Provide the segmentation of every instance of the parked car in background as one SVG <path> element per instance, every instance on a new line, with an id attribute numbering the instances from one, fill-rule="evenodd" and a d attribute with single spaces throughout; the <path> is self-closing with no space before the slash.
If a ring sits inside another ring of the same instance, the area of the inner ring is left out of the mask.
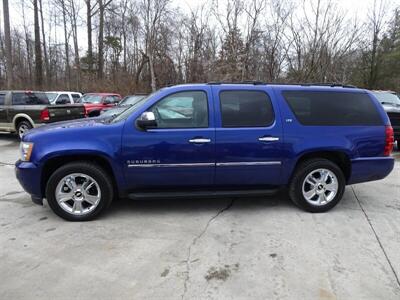
<path id="1" fill-rule="evenodd" d="M 387 176 L 394 168 L 394 159 L 391 155 L 393 144 L 393 131 L 386 113 L 375 97 L 366 90 L 347 86 L 285 85 L 257 83 L 251 84 L 233 84 L 212 83 L 208 84 L 188 84 L 164 88 L 106 122 L 100 118 L 92 118 L 71 122 L 58 123 L 33 130 L 23 137 L 21 144 L 21 158 L 16 164 L 16 177 L 35 203 L 41 204 L 44 197 L 54 213 L 68 220 L 79 221 L 90 220 L 106 209 L 115 197 L 138 199 L 165 198 L 221 197 L 267 195 L 277 191 L 280 186 L 288 186 L 289 196 L 296 205 L 309 212 L 325 212 L 334 207 L 342 198 L 346 185 L 381 179 Z"/>
<path id="2" fill-rule="evenodd" d="M 391 91 L 373 91 L 373 93 L 380 103 L 381 103 L 389 118 L 394 131 L 394 137 L 397 142 L 398 149 L 400 149 L 400 98 L 395 92 Z"/>
<path id="3" fill-rule="evenodd" d="M 104 117 L 108 117 L 120 114 L 122 112 L 133 105 L 135 105 L 140 102 L 144 100 L 147 96 L 147 94 L 138 94 L 134 95 L 130 95 L 125 97 L 114 107 L 110 108 L 106 108 L 101 111 L 101 116 Z"/>
<path id="4" fill-rule="evenodd" d="M 20 139 L 26 132 L 34 127 L 53 122 L 82 118 L 85 116 L 85 110 L 83 106 L 79 104 L 59 105 L 50 105 L 50 103 L 45 92 L 37 91 L 0 91 L 0 131 L 15 132 L 19 135 Z"/>
<path id="5" fill-rule="evenodd" d="M 77 102 L 83 104 L 85 108 L 87 117 L 92 117 L 99 116 L 101 111 L 104 109 L 111 108 L 118 104 L 121 100 L 121 95 L 113 93 L 87 93 L 82 96 Z"/>
<path id="6" fill-rule="evenodd" d="M 76 103 L 78 99 L 82 97 L 82 94 L 78 92 L 57 91 L 52 91 L 50 92 L 46 92 L 46 94 L 51 104 L 62 105 L 68 104 L 72 104 Z"/>

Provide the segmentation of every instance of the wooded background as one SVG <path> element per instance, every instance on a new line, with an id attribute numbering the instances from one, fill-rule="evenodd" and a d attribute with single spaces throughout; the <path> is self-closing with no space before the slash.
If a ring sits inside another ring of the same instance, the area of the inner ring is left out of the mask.
<path id="1" fill-rule="evenodd" d="M 400 5 L 388 6 L 386 1 L 374 1 L 367 11 L 367 15 L 357 19 L 347 14 L 332 0 L 224 0 L 208 0 L 186 13 L 169 0 L 14 0 L 10 11 L 8 0 L 3 0 L 3 27 L 0 32 L 0 88 L 52 90 L 97 91 L 119 92 L 124 95 L 139 92 L 148 92 L 170 84 L 218 81 L 232 81 L 255 80 L 270 82 L 334 82 L 351 84 L 372 89 L 388 89 L 400 91 Z M 19 4 L 23 26 L 15 26 L 12 21 L 16 19 L 12 8 Z"/>

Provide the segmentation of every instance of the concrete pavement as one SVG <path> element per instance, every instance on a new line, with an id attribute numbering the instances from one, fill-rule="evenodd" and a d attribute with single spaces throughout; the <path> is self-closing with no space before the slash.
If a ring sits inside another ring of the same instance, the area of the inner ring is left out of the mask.
<path id="1" fill-rule="evenodd" d="M 18 156 L 18 141 L 10 135 L 0 135 L 0 299 L 261 299 L 400 299 L 400 155 L 392 174 L 384 180 L 347 187 L 343 200 L 334 210 L 323 214 L 308 214 L 295 207 L 284 192 L 272 198 L 135 201 L 123 200 L 113 203 L 110 210 L 95 221 L 83 223 L 66 222 L 53 214 L 47 205 L 43 207 L 32 204 L 15 179 L 13 165 Z"/>

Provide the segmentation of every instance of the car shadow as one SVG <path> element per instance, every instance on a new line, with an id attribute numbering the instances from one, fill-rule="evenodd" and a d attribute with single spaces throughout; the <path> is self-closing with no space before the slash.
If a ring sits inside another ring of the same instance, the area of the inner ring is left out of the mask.
<path id="1" fill-rule="evenodd" d="M 147 215 L 161 214 L 165 212 L 186 213 L 192 213 L 196 212 L 205 213 L 211 212 L 210 213 L 228 208 L 238 209 L 242 211 L 247 210 L 255 210 L 273 207 L 283 207 L 291 209 L 298 209 L 290 200 L 286 191 L 281 191 L 272 196 L 258 197 L 245 197 L 206 198 L 202 199 L 196 198 L 162 199 L 147 199 L 143 200 L 119 199 L 113 202 L 112 204 L 103 217 L 113 217 L 117 214 L 124 213 L 131 215 L 139 214 L 142 215 Z"/>
<path id="2" fill-rule="evenodd" d="M 12 142 L 19 143 L 20 141 L 17 135 L 12 133 L 5 133 L 1 132 L 0 135 L 0 141 L 7 141 Z"/>

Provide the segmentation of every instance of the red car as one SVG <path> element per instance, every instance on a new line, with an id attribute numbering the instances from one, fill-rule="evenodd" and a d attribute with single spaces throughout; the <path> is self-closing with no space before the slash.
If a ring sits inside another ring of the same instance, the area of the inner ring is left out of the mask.
<path id="1" fill-rule="evenodd" d="M 87 93 L 80 98 L 77 102 L 84 104 L 86 116 L 91 117 L 99 116 L 101 111 L 106 108 L 112 107 L 119 103 L 122 97 L 118 94 L 112 93 Z"/>

